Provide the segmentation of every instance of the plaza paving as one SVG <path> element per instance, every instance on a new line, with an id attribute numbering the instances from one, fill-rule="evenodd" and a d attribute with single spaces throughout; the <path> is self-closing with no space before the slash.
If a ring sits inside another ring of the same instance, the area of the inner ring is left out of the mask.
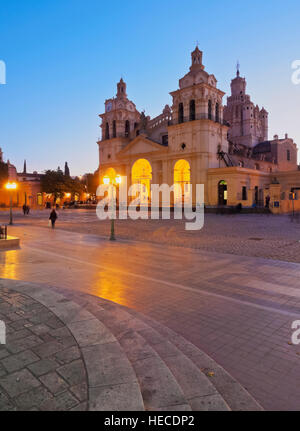
<path id="1" fill-rule="evenodd" d="M 260 406 L 241 385 L 207 355 L 169 329 L 140 314 L 101 298 L 64 289 L 11 280 L 1 280 L 0 314 L 7 324 L 7 340 L 5 346 L 0 348 L 0 410 L 77 410 L 126 411 L 130 410 L 197 411 L 262 410 Z"/>
<path id="2" fill-rule="evenodd" d="M 51 286 L 74 293 L 87 293 L 138 312 L 180 335 L 207 354 L 227 371 L 237 381 L 266 409 L 292 410 L 299 409 L 300 397 L 299 347 L 291 345 L 292 321 L 300 319 L 300 307 L 299 264 L 277 260 L 282 256 L 291 261 L 299 262 L 299 237 L 300 225 L 291 223 L 287 217 L 256 216 L 249 222 L 249 216 L 219 216 L 222 221 L 214 224 L 217 215 L 207 219 L 206 241 L 201 242 L 199 233 L 193 233 L 182 241 L 179 247 L 171 246 L 182 228 L 172 222 L 158 222 L 155 241 L 163 244 L 145 241 L 147 235 L 154 234 L 153 223 L 138 223 L 135 230 L 130 226 L 117 222 L 118 233 L 124 238 L 113 244 L 95 233 L 95 229 L 99 229 L 102 236 L 109 226 L 106 222 L 99 228 L 88 212 L 70 212 L 60 216 L 61 227 L 68 229 L 51 231 L 47 227 L 47 218 L 44 212 L 24 221 L 20 216 L 10 233 L 21 237 L 21 249 L 0 253 L 0 275 L 2 279 L 21 280 Z M 202 249 L 212 247 L 207 241 L 220 238 L 219 244 L 213 244 L 215 252 Z M 226 400 L 226 392 L 220 384 L 217 392 Z M 228 254 L 216 252 L 223 251 L 221 241 L 226 242 L 226 237 L 231 245 L 224 244 Z M 268 260 L 260 257 L 269 247 Z M 125 239 L 126 233 L 135 237 L 137 241 Z M 76 232 L 89 230 L 89 234 Z M 70 394 L 77 399 L 69 387 Z M 59 374 L 59 365 L 55 372 Z"/>
<path id="3" fill-rule="evenodd" d="M 276 216 L 261 214 L 223 215 L 206 214 L 204 228 L 199 231 L 186 231 L 184 220 L 149 220 L 145 223 L 144 221 L 116 220 L 116 232 L 119 239 L 143 241 L 166 245 L 172 245 L 197 249 L 201 250 L 246 256 L 259 257 L 300 263 L 300 224 L 298 219 L 292 223 L 289 215 Z M 104 221 L 100 223 L 96 216 L 95 210 L 60 210 L 57 228 L 79 233 L 92 234 L 107 238 L 110 228 L 109 221 Z M 36 225 L 47 228 L 49 211 L 34 211 L 29 218 L 24 218 L 19 209 L 16 214 L 16 221 L 23 224 Z M 0 210 L 0 222 L 7 219 L 8 213 Z"/>

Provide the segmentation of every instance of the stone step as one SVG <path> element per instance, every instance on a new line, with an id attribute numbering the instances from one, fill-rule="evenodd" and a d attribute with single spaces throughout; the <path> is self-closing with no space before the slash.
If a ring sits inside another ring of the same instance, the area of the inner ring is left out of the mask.
<path id="1" fill-rule="evenodd" d="M 163 358 L 166 364 L 176 377 L 176 372 L 178 381 L 186 397 L 187 403 L 190 398 L 188 393 L 185 393 L 184 386 L 184 381 L 191 377 L 187 375 L 182 375 L 182 369 L 181 365 L 176 371 L 176 365 L 185 360 L 186 370 L 194 370 L 189 374 L 193 375 L 196 367 L 201 373 L 203 387 L 205 388 L 208 379 L 213 389 L 212 394 L 216 393 L 220 396 L 224 403 L 217 401 L 212 396 L 212 404 L 205 405 L 193 403 L 189 403 L 194 410 L 216 407 L 216 410 L 227 408 L 234 411 L 259 411 L 263 410 L 259 403 L 252 397 L 246 389 L 210 357 L 184 338 L 167 327 L 148 317 L 131 309 L 114 304 L 101 298 L 98 298 L 98 303 L 104 310 L 100 312 L 99 318 L 109 327 L 117 339 L 123 331 L 130 329 L 145 337 L 149 334 L 148 342 L 152 348 L 157 349 L 157 353 Z M 170 357 L 178 356 L 178 361 L 174 366 L 174 358 L 172 365 Z M 156 335 L 152 332 L 146 333 L 149 328 L 156 331 Z M 93 296 L 91 300 L 95 305 L 95 300 Z M 182 353 L 184 357 L 180 356 L 178 352 Z"/>
<path id="2" fill-rule="evenodd" d="M 193 362 L 195 366 L 199 369 L 206 375 L 232 411 L 261 411 L 264 409 L 261 406 L 243 386 L 236 380 L 222 367 L 218 364 L 209 356 L 199 349 L 193 344 L 186 340 L 186 339 L 160 323 L 132 310 L 128 309 L 128 313 L 134 316 L 136 315 L 151 327 L 168 340 Z"/>
<path id="3" fill-rule="evenodd" d="M 145 410 L 150 411 L 169 410 L 190 411 L 191 407 L 187 401 L 183 392 L 175 377 L 162 359 L 150 345 L 138 332 L 138 330 L 150 330 L 147 324 L 137 318 L 130 315 L 126 310 L 119 306 L 110 302 L 86 295 L 81 297 L 82 304 L 84 304 L 84 308 L 88 310 L 111 331 L 119 342 L 134 370 L 140 386 L 140 389 L 143 399 Z M 77 295 L 74 300 L 79 300 Z"/>
<path id="4" fill-rule="evenodd" d="M 84 361 L 87 373 L 89 400 L 89 410 L 100 411 L 144 411 L 144 405 L 139 383 L 134 370 L 122 347 L 107 326 L 82 306 L 82 300 L 76 301 L 76 294 L 70 295 L 65 291 L 52 287 L 47 287 L 39 285 L 11 280 L 5 280 L 5 287 L 34 299 L 49 309 L 62 322 L 66 325 L 77 343 Z"/>
<path id="5" fill-rule="evenodd" d="M 146 410 L 199 410 L 206 411 L 210 410 L 225 411 L 230 409 L 204 372 L 167 338 L 163 336 L 151 326 L 143 315 L 143 321 L 138 313 L 131 314 L 129 310 L 107 301 L 90 297 L 88 305 L 83 297 L 86 308 L 105 324 L 119 341 L 134 369 L 140 384 Z"/>
<path id="6" fill-rule="evenodd" d="M 78 344 L 87 368 L 89 391 L 89 410 L 127 411 L 132 410 L 184 410 L 261 410 L 260 406 L 255 401 L 226 371 L 195 346 L 171 330 L 151 319 L 135 311 L 95 296 L 54 287 L 21 282 L 10 282 L 11 288 L 28 295 L 48 307 L 63 322 L 68 326 Z"/>

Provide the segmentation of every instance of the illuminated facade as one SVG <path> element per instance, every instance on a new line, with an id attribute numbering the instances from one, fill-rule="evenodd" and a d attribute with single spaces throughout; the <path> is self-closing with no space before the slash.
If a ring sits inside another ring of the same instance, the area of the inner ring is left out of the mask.
<path id="1" fill-rule="evenodd" d="M 116 97 L 105 101 L 105 113 L 101 115 L 102 138 L 98 141 L 100 163 L 99 168 L 100 182 L 114 170 L 115 175 L 127 176 L 128 187 L 136 183 L 141 184 L 143 189 L 148 191 L 151 201 L 151 184 L 180 184 L 183 196 L 190 192 L 189 183 L 193 185 L 191 197 L 195 203 L 195 184 L 205 184 L 205 203 L 207 207 L 226 206 L 233 206 L 240 203 L 246 207 L 263 206 L 267 195 L 271 196 L 271 205 L 275 213 L 288 206 L 280 203 L 278 207 L 274 202 L 288 200 L 292 190 L 300 189 L 300 174 L 297 163 L 297 146 L 287 134 L 282 140 L 275 136 L 273 140 L 268 140 L 268 112 L 254 104 L 246 93 L 246 80 L 240 76 L 239 69 L 231 84 L 231 94 L 227 100 L 226 106 L 222 105 L 224 93 L 218 88 L 215 76 L 206 72 L 202 59 L 203 54 L 198 47 L 192 52 L 190 70 L 179 82 L 179 89 L 170 93 L 173 100 L 172 108 L 166 105 L 162 113 L 153 119 L 137 111 L 135 104 L 128 99 L 126 85 L 122 79 L 118 84 Z M 278 182 L 280 182 L 280 195 L 278 199 Z"/>

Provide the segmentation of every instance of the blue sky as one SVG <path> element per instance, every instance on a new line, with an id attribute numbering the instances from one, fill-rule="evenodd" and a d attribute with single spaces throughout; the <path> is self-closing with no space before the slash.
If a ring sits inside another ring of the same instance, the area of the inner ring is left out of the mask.
<path id="1" fill-rule="evenodd" d="M 135 102 L 139 110 L 145 109 L 148 115 L 154 116 L 160 113 L 165 104 L 171 104 L 169 92 L 178 89 L 178 80 L 187 72 L 190 65 L 190 54 L 198 40 L 200 49 L 204 52 L 203 61 L 208 72 L 216 76 L 219 88 L 228 94 L 238 58 L 241 65 L 241 74 L 247 78 L 248 90 L 254 102 L 270 111 L 270 138 L 276 133 L 281 136 L 287 132 L 300 144 L 300 85 L 296 86 L 291 83 L 291 62 L 300 58 L 300 3 L 295 0 L 270 0 L 245 2 L 234 0 L 221 1 L 187 0 L 114 1 L 86 0 L 0 0 L 0 60 L 5 61 L 7 69 L 7 85 L 0 85 L 0 145 L 7 157 L 21 169 L 25 158 L 29 170 L 41 171 L 63 165 L 68 160 L 73 176 L 93 171 L 98 167 L 97 139 L 100 135 L 98 114 L 103 112 L 105 99 L 115 95 L 117 82 L 122 74 L 127 83 L 128 97 Z"/>

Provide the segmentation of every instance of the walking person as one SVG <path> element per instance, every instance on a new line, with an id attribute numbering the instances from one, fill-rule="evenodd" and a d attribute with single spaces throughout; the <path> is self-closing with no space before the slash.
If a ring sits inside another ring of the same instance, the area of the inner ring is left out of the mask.
<path id="1" fill-rule="evenodd" d="M 23 206 L 23 208 L 22 206 L 24 217 L 26 215 L 27 207 L 25 203 Z"/>
<path id="2" fill-rule="evenodd" d="M 58 217 L 56 212 L 55 209 L 53 209 L 50 215 L 49 219 L 51 222 L 52 229 L 56 228 L 55 227 L 55 223 Z"/>

